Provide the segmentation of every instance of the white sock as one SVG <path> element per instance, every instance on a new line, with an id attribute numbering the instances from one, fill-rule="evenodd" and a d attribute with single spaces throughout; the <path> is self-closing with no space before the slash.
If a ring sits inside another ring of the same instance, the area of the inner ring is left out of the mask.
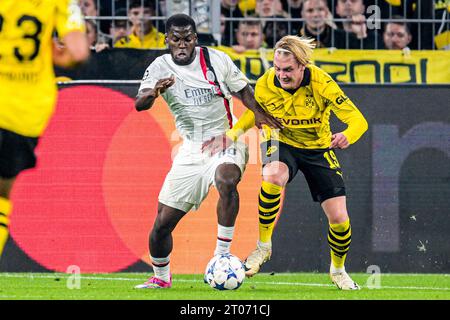
<path id="1" fill-rule="evenodd" d="M 257 246 L 263 249 L 270 250 L 272 246 L 272 245 L 271 241 L 267 242 L 262 242 L 258 240 Z"/>
<path id="2" fill-rule="evenodd" d="M 214 255 L 219 254 L 223 254 L 230 253 L 230 249 L 232 241 L 234 230 L 234 226 L 230 227 L 226 227 L 224 226 L 218 225 L 218 230 L 217 237 L 216 248 L 214 252 Z"/>
<path id="3" fill-rule="evenodd" d="M 339 268 L 334 267 L 333 263 L 331 263 L 330 268 L 330 273 L 334 274 L 335 273 L 340 273 L 345 272 L 345 267 Z"/>
<path id="4" fill-rule="evenodd" d="M 150 256 L 150 258 L 152 262 L 154 273 L 156 278 L 160 279 L 166 282 L 170 282 L 170 260 L 169 256 L 162 258 L 157 258 Z"/>

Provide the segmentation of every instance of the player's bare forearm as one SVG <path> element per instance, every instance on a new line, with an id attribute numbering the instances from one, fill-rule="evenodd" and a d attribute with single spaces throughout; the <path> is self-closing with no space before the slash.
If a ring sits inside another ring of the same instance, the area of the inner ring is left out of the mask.
<path id="1" fill-rule="evenodd" d="M 135 103 L 135 107 L 137 111 L 147 110 L 151 108 L 155 100 L 159 95 L 163 93 L 170 87 L 175 83 L 175 76 L 173 75 L 168 78 L 164 78 L 157 81 L 154 88 L 145 88 L 139 91 Z"/>
<path id="2" fill-rule="evenodd" d="M 53 46 L 53 54 L 52 56 L 53 62 L 56 66 L 64 68 L 73 68 L 78 66 L 82 64 L 86 61 L 87 57 L 83 60 L 84 59 L 78 60 L 74 59 L 74 58 L 70 51 L 64 46 L 60 44 L 54 43 Z"/>
<path id="3" fill-rule="evenodd" d="M 254 97 L 254 91 L 252 87 L 248 84 L 243 89 L 235 93 L 235 94 L 243 103 L 246 107 L 255 113 L 256 112 L 264 113 L 265 112 L 262 107 L 258 104 Z"/>
<path id="4" fill-rule="evenodd" d="M 252 111 L 255 115 L 255 125 L 259 128 L 261 128 L 263 124 L 267 125 L 272 128 L 279 129 L 284 129 L 280 122 L 262 108 L 255 99 L 254 92 L 253 88 L 249 85 L 248 85 L 238 92 L 236 94 L 241 100 L 248 109 Z"/>
<path id="5" fill-rule="evenodd" d="M 64 36 L 63 40 L 54 39 L 52 51 L 53 51 L 53 63 L 58 66 L 66 68 L 74 67 L 85 62 L 89 58 L 90 52 L 88 43 L 86 35 L 84 32 L 77 31 L 73 31 Z"/>
<path id="6" fill-rule="evenodd" d="M 53 50 L 53 54 L 52 59 L 53 57 L 53 62 L 56 66 L 64 68 L 68 68 L 73 66 L 72 58 L 70 54 L 66 48 L 62 47 L 56 47 L 56 45 L 54 45 Z"/>
<path id="7" fill-rule="evenodd" d="M 144 89 L 140 91 L 136 97 L 135 103 L 135 107 L 137 111 L 142 111 L 150 109 L 152 107 L 157 95 L 154 89 Z"/>

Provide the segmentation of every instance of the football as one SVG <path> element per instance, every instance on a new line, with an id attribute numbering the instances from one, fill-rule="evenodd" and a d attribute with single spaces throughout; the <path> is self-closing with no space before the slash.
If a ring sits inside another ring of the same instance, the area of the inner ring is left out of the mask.
<path id="1" fill-rule="evenodd" d="M 204 281 L 209 284 L 213 288 L 219 290 L 234 290 L 239 288 L 242 284 L 245 278 L 245 272 L 243 264 L 239 258 L 231 254 L 218 254 L 213 257 L 209 262 L 206 267 L 204 277 Z"/>

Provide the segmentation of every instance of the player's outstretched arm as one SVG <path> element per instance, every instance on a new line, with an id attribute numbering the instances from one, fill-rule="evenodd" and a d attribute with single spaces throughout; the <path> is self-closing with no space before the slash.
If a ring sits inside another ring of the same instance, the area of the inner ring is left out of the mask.
<path id="1" fill-rule="evenodd" d="M 263 124 L 275 129 L 284 129 L 281 123 L 271 115 L 264 111 L 264 109 L 259 105 L 254 96 L 254 92 L 253 88 L 249 85 L 247 85 L 241 90 L 236 93 L 236 96 L 241 99 L 245 106 L 253 112 L 255 117 L 255 124 L 260 130 Z"/>
<path id="2" fill-rule="evenodd" d="M 176 77 L 172 76 L 168 78 L 164 78 L 157 81 L 154 88 L 145 88 L 139 91 L 136 97 L 135 103 L 135 107 L 137 111 L 142 111 L 150 109 L 152 107 L 155 100 L 160 94 L 164 92 L 175 83 L 175 78 Z"/>
<path id="3" fill-rule="evenodd" d="M 87 60 L 90 54 L 90 52 L 87 38 L 85 33 L 80 31 L 74 31 L 68 33 L 62 40 L 62 42 L 54 41 L 53 44 L 53 61 L 55 65 L 66 68 L 68 67 L 72 67 L 83 62 Z"/>
<path id="4" fill-rule="evenodd" d="M 207 153 L 211 156 L 228 148 L 233 142 L 233 140 L 225 134 L 223 134 L 218 136 L 214 137 L 209 140 L 205 141 L 202 145 L 202 151 L 203 153 Z"/>
<path id="5" fill-rule="evenodd" d="M 202 152 L 207 152 L 211 155 L 224 150 L 239 138 L 244 133 L 255 125 L 255 117 L 253 111 L 247 109 L 241 116 L 235 125 L 231 129 L 227 130 L 224 134 L 214 137 L 207 141 L 203 143 L 202 148 Z"/>

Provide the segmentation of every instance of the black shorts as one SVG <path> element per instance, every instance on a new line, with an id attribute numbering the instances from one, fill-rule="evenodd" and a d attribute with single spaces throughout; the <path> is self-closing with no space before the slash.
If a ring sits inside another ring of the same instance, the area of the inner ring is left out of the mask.
<path id="1" fill-rule="evenodd" d="M 15 177 L 23 170 L 35 167 L 36 163 L 36 156 L 34 152 L 38 142 L 38 138 L 34 138 L 23 136 L 7 130 L 0 128 L 0 177 L 7 179 Z"/>
<path id="2" fill-rule="evenodd" d="M 261 149 L 263 166 L 273 161 L 279 161 L 285 163 L 289 169 L 289 183 L 294 178 L 299 170 L 303 173 L 307 181 L 313 200 L 321 203 L 330 198 L 345 195 L 345 186 L 340 166 L 336 156 L 332 149 L 303 149 L 294 147 L 278 141 L 271 140 L 261 144 Z"/>

